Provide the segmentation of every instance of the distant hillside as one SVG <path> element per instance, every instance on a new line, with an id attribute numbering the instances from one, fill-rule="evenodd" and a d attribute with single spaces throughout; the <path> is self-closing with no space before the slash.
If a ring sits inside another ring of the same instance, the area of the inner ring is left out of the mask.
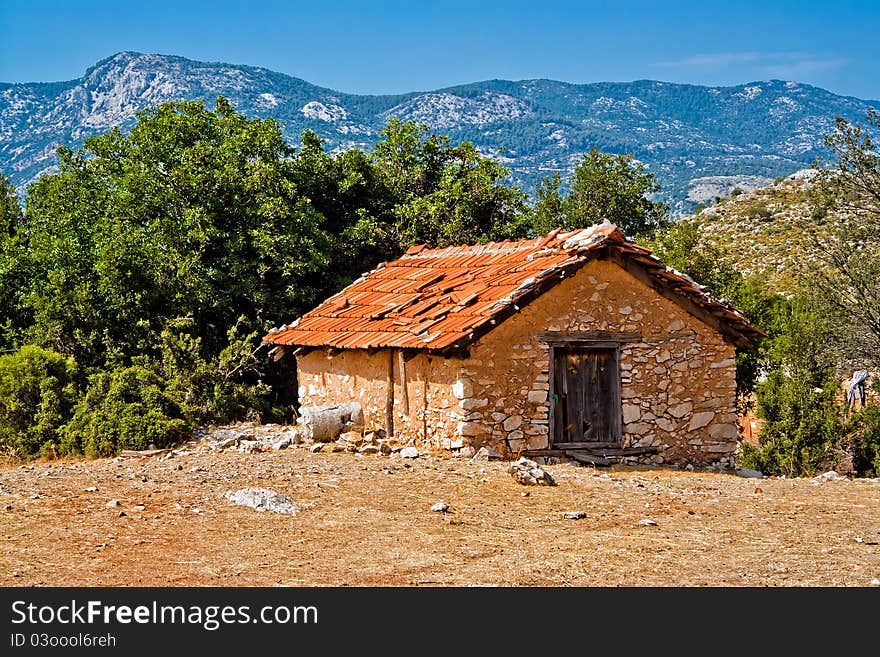
<path id="1" fill-rule="evenodd" d="M 467 139 L 512 169 L 513 181 L 530 192 L 538 179 L 554 171 L 569 172 L 582 153 L 595 146 L 609 152 L 630 152 L 653 172 L 664 187 L 663 196 L 679 214 L 690 212 L 698 202 L 728 194 L 736 186 L 749 190 L 808 166 L 823 152 L 822 137 L 832 130 L 835 115 L 860 123 L 869 108 L 880 103 L 841 96 L 808 85 L 775 80 L 730 87 L 706 87 L 650 81 L 577 85 L 547 80 L 506 81 L 494 80 L 434 91 L 382 96 L 351 95 L 313 85 L 303 80 L 260 68 L 193 61 L 179 57 L 121 52 L 94 65 L 82 78 L 68 82 L 13 84 L 0 83 L 0 166 L 20 189 L 57 163 L 53 150 L 59 145 L 78 146 L 84 138 L 119 125 L 132 126 L 137 111 L 164 101 L 226 96 L 238 110 L 252 117 L 274 117 L 282 123 L 287 139 L 297 144 L 300 132 L 308 127 L 324 137 L 330 149 L 371 148 L 388 119 L 395 117 L 420 121 L 458 141 Z"/>
<path id="2" fill-rule="evenodd" d="M 771 286 L 782 292 L 789 292 L 794 288 L 799 270 L 810 267 L 816 258 L 811 235 L 823 235 L 827 226 L 835 224 L 834 213 L 821 217 L 813 216 L 809 196 L 815 171 L 806 169 L 754 191 L 737 193 L 707 208 L 689 218 L 698 223 L 703 241 L 721 249 L 737 269 L 745 274 L 763 274 Z"/>

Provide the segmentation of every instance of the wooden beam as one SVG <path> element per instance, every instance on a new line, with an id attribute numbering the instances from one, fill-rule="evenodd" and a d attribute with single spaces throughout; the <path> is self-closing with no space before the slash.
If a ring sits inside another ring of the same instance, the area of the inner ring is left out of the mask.
<path id="1" fill-rule="evenodd" d="M 577 451 L 566 451 L 565 455 L 581 463 L 599 466 L 609 466 L 613 463 L 611 460 L 601 457 L 587 454 Z"/>
<path id="2" fill-rule="evenodd" d="M 385 426 L 386 436 L 391 439 L 394 435 L 394 381 L 395 353 L 395 349 L 388 349 L 388 362 L 386 382 Z"/>
<path id="3" fill-rule="evenodd" d="M 408 416 L 409 414 L 409 405 L 407 385 L 406 366 L 406 359 L 402 350 L 397 350 L 397 358 L 399 370 L 399 378 L 401 389 L 401 394 L 402 414 Z"/>
<path id="4" fill-rule="evenodd" d="M 276 362 L 285 356 L 293 351 L 292 347 L 285 345 L 277 345 L 268 352 L 268 354 L 272 360 Z"/>
<path id="5" fill-rule="evenodd" d="M 656 453 L 659 452 L 659 447 L 637 447 L 633 448 L 604 448 L 583 450 L 593 455 L 610 456 L 633 456 Z"/>
<path id="6" fill-rule="evenodd" d="M 606 442 L 584 441 L 582 442 L 568 442 L 554 443 L 552 448 L 559 449 L 590 449 L 613 448 L 620 448 L 621 444 L 618 442 Z"/>

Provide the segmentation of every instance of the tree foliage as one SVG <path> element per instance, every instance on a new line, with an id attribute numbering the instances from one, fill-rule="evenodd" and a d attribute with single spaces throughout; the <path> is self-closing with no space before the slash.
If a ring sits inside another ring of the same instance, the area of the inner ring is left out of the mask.
<path id="1" fill-rule="evenodd" d="M 558 226 L 568 229 L 581 228 L 608 221 L 617 225 L 629 236 L 638 238 L 645 237 L 668 222 L 668 208 L 664 203 L 651 200 L 651 196 L 660 190 L 660 185 L 641 163 L 635 162 L 631 154 L 619 155 L 601 152 L 594 146 L 576 167 L 568 183 L 568 191 L 562 191 L 562 178 L 558 175 L 543 179 L 536 192 L 537 199 L 534 208 L 534 230 L 540 234 Z"/>
<path id="2" fill-rule="evenodd" d="M 77 398 L 76 380 L 78 368 L 72 358 L 34 346 L 24 346 L 18 351 L 0 356 L 0 451 L 20 457 L 32 455 L 55 443 L 59 429 L 64 425 Z"/>
<path id="3" fill-rule="evenodd" d="M 825 225 L 826 233 L 820 236 L 814 231 L 813 242 L 820 259 L 818 267 L 813 266 L 803 273 L 805 278 L 819 293 L 819 299 L 825 312 L 834 320 L 829 348 L 836 353 L 841 368 L 877 367 L 880 363 L 880 222 L 880 155 L 872 134 L 880 130 L 880 114 L 872 110 L 866 117 L 866 125 L 853 125 L 838 116 L 835 132 L 825 138 L 826 146 L 831 149 L 834 161 L 820 169 L 812 197 L 814 216 L 826 216 L 830 208 L 835 210 L 835 223 Z"/>

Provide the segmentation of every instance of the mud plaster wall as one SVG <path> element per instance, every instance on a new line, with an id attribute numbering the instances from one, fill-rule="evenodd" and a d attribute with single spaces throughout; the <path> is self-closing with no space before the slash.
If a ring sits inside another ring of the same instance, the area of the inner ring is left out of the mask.
<path id="1" fill-rule="evenodd" d="M 549 446 L 549 348 L 534 336 L 541 331 L 602 331 L 641 333 L 643 342 L 622 344 L 620 356 L 624 444 L 628 446 L 660 446 L 661 454 L 651 457 L 656 462 L 713 462 L 732 455 L 738 439 L 735 412 L 735 350 L 721 335 L 674 303 L 662 297 L 616 265 L 607 261 L 593 261 L 504 321 L 470 347 L 470 358 L 463 360 L 420 354 L 405 362 L 408 413 L 403 413 L 404 403 L 399 359 L 394 360 L 395 437 L 400 440 L 414 439 L 419 444 L 450 449 L 488 445 L 508 455 Z M 320 350 L 298 358 L 300 404 L 307 405 L 359 400 L 364 410 L 366 427 L 384 427 L 388 351 L 368 355 L 362 351 L 346 351 L 332 357 Z"/>

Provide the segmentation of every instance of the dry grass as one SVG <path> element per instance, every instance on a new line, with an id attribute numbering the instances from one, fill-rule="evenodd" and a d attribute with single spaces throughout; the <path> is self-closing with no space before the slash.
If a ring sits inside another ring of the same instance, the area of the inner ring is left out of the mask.
<path id="1" fill-rule="evenodd" d="M 566 465 L 547 466 L 559 484 L 554 487 L 524 487 L 514 482 L 501 462 L 475 463 L 437 455 L 413 459 L 293 450 L 252 454 L 233 452 L 191 454 L 187 456 L 44 462 L 0 468 L 0 584 L 7 586 L 93 585 L 98 586 L 406 586 L 869 586 L 880 574 L 880 480 L 815 483 L 808 479 L 753 480 L 723 474 L 628 468 L 605 470 Z M 284 516 L 235 506 L 221 497 L 223 492 L 249 486 L 266 487 L 289 496 L 302 508 L 296 516 Z M 585 520 L 563 520 L 564 511 L 585 511 Z M 440 499 L 451 505 L 448 514 L 429 511 Z M 120 507 L 106 508 L 110 499 L 119 499 Z M 656 526 L 639 525 L 643 519 L 654 519 Z"/>

